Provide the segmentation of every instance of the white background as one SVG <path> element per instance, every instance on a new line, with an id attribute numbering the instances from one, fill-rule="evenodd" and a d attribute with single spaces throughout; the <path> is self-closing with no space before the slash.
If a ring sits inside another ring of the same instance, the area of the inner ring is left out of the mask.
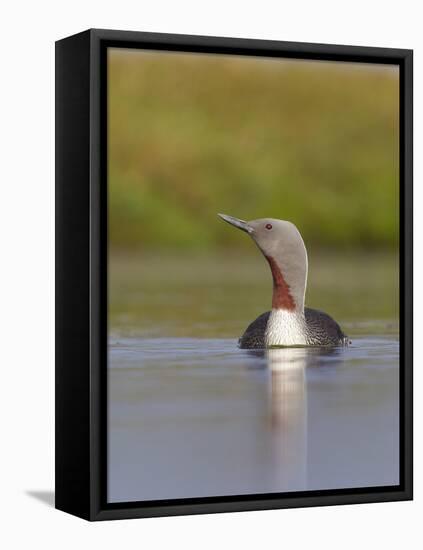
<path id="1" fill-rule="evenodd" d="M 411 502 L 185 517 L 119 521 L 91 524 L 57 511 L 30 492 L 44 492 L 44 501 L 53 489 L 54 449 L 54 70 L 54 41 L 90 27 L 243 37 L 283 40 L 410 48 L 415 49 L 415 210 L 416 214 L 415 243 L 421 242 L 423 226 L 421 213 L 421 176 L 423 71 L 422 22 L 418 1 L 358 0 L 351 2 L 322 0 L 279 2 L 157 0 L 149 2 L 118 0 L 75 0 L 66 2 L 38 0 L 3 4 L 1 9 L 0 122 L 1 157 L 0 168 L 0 335 L 1 379 L 0 388 L 1 456 L 0 479 L 0 543 L 3 548 L 88 548 L 90 544 L 98 548 L 215 548 L 304 547 L 345 549 L 420 546 L 422 538 L 422 409 L 418 313 L 416 317 L 415 383 L 415 501 Z M 421 280 L 421 253 L 416 246 L 416 281 Z M 416 313 L 423 306 L 421 290 L 416 286 Z"/>

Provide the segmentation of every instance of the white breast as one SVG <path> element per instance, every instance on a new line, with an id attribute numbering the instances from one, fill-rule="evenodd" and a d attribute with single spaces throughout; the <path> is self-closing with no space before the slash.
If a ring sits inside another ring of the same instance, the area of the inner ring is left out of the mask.
<path id="1" fill-rule="evenodd" d="M 283 310 L 281 309 L 273 309 L 270 314 L 265 333 L 265 343 L 267 347 L 274 346 L 288 346 L 305 345 L 307 344 L 306 335 L 306 326 L 304 314 L 300 312 Z"/>

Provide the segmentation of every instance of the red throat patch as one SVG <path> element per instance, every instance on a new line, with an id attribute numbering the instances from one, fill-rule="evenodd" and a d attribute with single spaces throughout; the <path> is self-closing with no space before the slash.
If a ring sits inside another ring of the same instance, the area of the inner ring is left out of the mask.
<path id="1" fill-rule="evenodd" d="M 274 258 L 269 256 L 265 256 L 270 266 L 273 279 L 273 285 L 272 308 L 275 309 L 295 310 L 296 305 L 291 293 L 289 285 L 287 284 L 281 271 Z"/>

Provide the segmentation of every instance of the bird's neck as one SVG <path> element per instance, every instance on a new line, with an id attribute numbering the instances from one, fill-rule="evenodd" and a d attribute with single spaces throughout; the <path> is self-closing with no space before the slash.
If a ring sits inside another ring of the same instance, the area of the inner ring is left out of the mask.
<path id="1" fill-rule="evenodd" d="M 280 262 L 277 258 L 265 255 L 271 270 L 273 281 L 272 310 L 281 310 L 287 312 L 304 315 L 304 298 L 306 286 L 307 270 L 307 265 L 302 269 L 297 269 L 290 270 L 282 267 Z"/>

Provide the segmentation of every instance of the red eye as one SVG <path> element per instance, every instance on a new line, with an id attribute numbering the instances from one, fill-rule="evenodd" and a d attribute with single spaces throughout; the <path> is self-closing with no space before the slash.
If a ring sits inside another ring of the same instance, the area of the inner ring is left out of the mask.
<path id="1" fill-rule="evenodd" d="M 272 229 L 272 225 L 269 223 L 268 224 L 267 223 L 265 227 L 267 230 L 271 230 Z"/>

